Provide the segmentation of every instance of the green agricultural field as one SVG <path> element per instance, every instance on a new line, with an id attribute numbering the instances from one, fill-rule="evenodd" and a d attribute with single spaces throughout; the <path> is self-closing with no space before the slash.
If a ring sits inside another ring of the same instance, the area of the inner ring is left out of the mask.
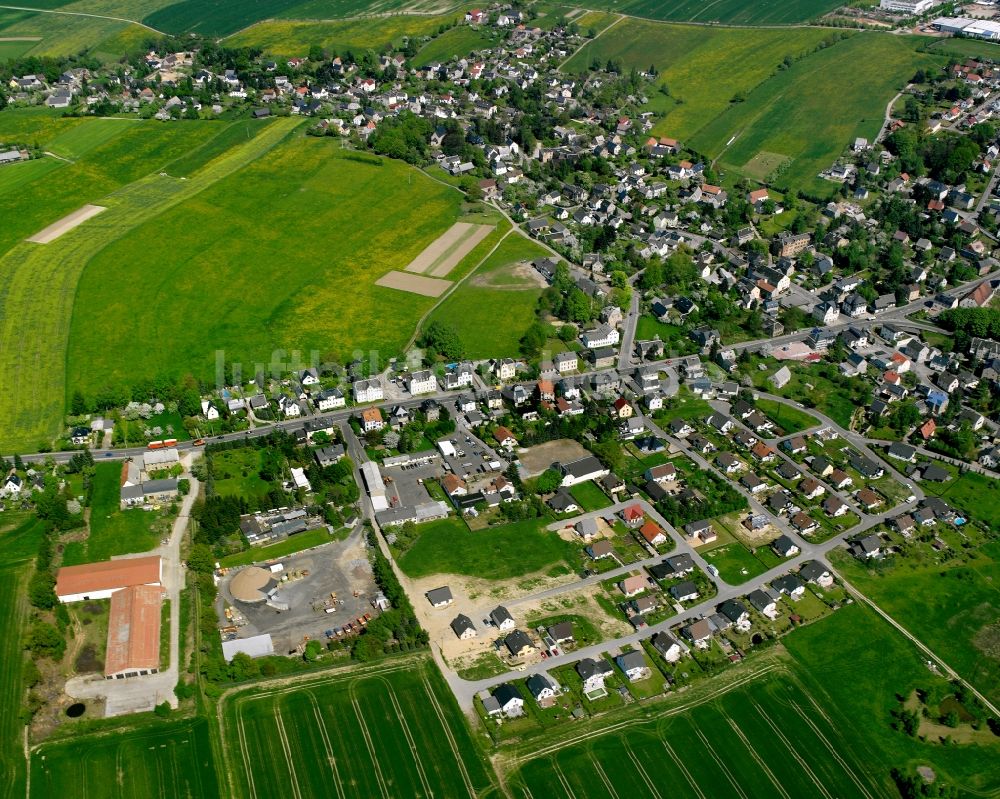
<path id="1" fill-rule="evenodd" d="M 944 681 L 927 670 L 923 656 L 886 622 L 863 604 L 855 603 L 785 637 L 782 642 L 797 663 L 796 673 L 819 707 L 819 711 L 833 719 L 847 718 L 852 742 L 862 753 L 867 772 L 883 781 L 893 767 L 915 767 L 922 764 L 930 765 L 940 779 L 957 787 L 961 796 L 995 796 L 1000 789 L 1000 775 L 995 766 L 1000 753 L 1000 742 L 991 746 L 964 745 L 943 746 L 935 741 L 923 742 L 891 729 L 891 711 L 899 706 L 897 696 L 907 697 L 916 689 L 940 685 Z M 952 654 L 947 650 L 940 654 L 949 662 Z M 880 793 L 884 795 L 895 795 L 885 788 Z"/>
<path id="2" fill-rule="evenodd" d="M 221 706 L 223 743 L 232 778 L 233 797 L 283 797 L 293 785 L 296 799 L 367 797 L 477 797 L 492 787 L 492 776 L 463 717 L 430 659 L 412 658 L 358 671 L 334 671 L 270 689 L 251 688 L 227 697 Z"/>
<path id="3" fill-rule="evenodd" d="M 476 358 L 515 356 L 520 353 L 519 341 L 534 320 L 537 301 L 544 288 L 534 270 L 528 265 L 531 261 L 549 254 L 543 247 L 521 235 L 514 233 L 507 236 L 492 255 L 435 309 L 428 321 L 438 321 L 451 326 L 457 331 L 465 349 L 465 357 Z M 503 308 L 503 314 L 492 312 L 499 307 Z"/>
<path id="4" fill-rule="evenodd" d="M 143 124 L 138 120 L 114 118 L 88 120 L 54 137 L 46 145 L 46 150 L 67 159 L 76 160 L 98 147 L 106 144 L 115 138 L 127 132 L 135 126 Z"/>
<path id="5" fill-rule="evenodd" d="M 31 569 L 26 564 L 15 565 L 5 549 L 5 563 L 0 569 L 0 613 L 5 621 L 4 626 L 5 633 L 0 642 L 0 706 L 5 709 L 0 715 L 0 799 L 19 799 L 25 795 L 26 768 L 22 745 L 22 725 L 17 709 L 22 707 L 24 694 L 22 675 L 25 656 L 22 645 L 22 637 L 29 608 L 26 593 L 27 582 Z M 6 547 L 10 533 L 4 533 L 0 540 Z"/>
<path id="6" fill-rule="evenodd" d="M 721 23 L 733 25 L 786 25 L 814 20 L 843 5 L 835 0 L 789 0 L 785 3 L 778 0 L 717 0 L 711 3 L 700 0 L 682 0 L 667 4 L 653 0 L 599 0 L 589 6 L 657 20 L 686 21 L 701 23 Z"/>
<path id="7" fill-rule="evenodd" d="M 38 43 L 36 39 L 27 36 L 24 40 L 0 41 L 0 63 L 20 57 Z"/>
<path id="8" fill-rule="evenodd" d="M 343 53 L 347 51 L 383 50 L 394 44 L 398 45 L 407 37 L 429 36 L 436 32 L 441 25 L 453 22 L 455 17 L 390 16 L 377 18 L 328 22 L 274 21 L 262 22 L 227 39 L 227 45 L 257 47 L 275 55 L 300 56 L 308 53 L 310 46 L 317 44 L 329 52 Z"/>
<path id="9" fill-rule="evenodd" d="M 386 358 L 402 350 L 421 315 L 435 303 L 432 298 L 375 286 L 375 280 L 393 269 L 400 270 L 456 220 L 462 196 L 396 160 L 357 161 L 331 141 L 298 135 L 211 187 L 206 169 L 185 183 L 203 179 L 206 190 L 171 209 L 122 233 L 90 261 L 78 287 L 70 337 L 69 384 L 91 395 L 108 385 L 123 386 L 148 377 L 189 373 L 207 381 L 214 378 L 217 354 L 251 374 L 255 364 L 269 364 L 298 352 L 343 360 L 359 349 Z M 287 120 L 278 120 L 242 147 L 264 147 L 288 131 Z M 106 289 L 126 261 L 134 279 L 110 296 Z M 366 213 L 373 202 L 381 206 L 378 214 Z"/>
<path id="10" fill-rule="evenodd" d="M 31 147 L 43 147 L 55 137 L 83 124 L 87 121 L 82 118 L 63 117 L 61 112 L 42 107 L 30 107 L 26 108 L 7 108 L 0 116 L 0 142 L 25 144 Z"/>
<path id="11" fill-rule="evenodd" d="M 780 666 L 772 662 L 744 684 L 730 682 L 709 692 L 705 685 L 682 706 L 665 705 L 624 723 L 608 725 L 610 732 L 592 728 L 588 739 L 542 746 L 536 754 L 525 750 L 526 764 L 507 781 L 530 796 L 586 797 L 667 795 L 697 799 L 719 796 L 874 796 L 887 794 L 887 775 L 871 774 L 863 751 L 836 713 L 819 714 L 808 692 Z"/>
<path id="12" fill-rule="evenodd" d="M 393 12 L 409 9 L 421 11 L 440 11 L 441 5 L 428 0 L 342 0 L 253 0 L 249 2 L 242 0 L 181 0 L 146 15 L 141 21 L 158 30 L 173 34 L 192 32 L 204 35 L 222 37 L 233 34 L 263 20 L 281 18 L 299 20 L 326 20 Z"/>
<path id="13" fill-rule="evenodd" d="M 763 414 L 789 434 L 815 427 L 820 425 L 819 420 L 807 413 L 778 401 L 765 399 L 759 399 L 754 404 Z"/>
<path id="14" fill-rule="evenodd" d="M 45 157 L 5 166 L 0 173 L 0 197 L 9 193 L 19 192 L 21 187 L 41 178 L 64 165 L 57 159 Z"/>
<path id="15" fill-rule="evenodd" d="M 85 52 L 111 37 L 119 35 L 125 30 L 133 26 L 129 22 L 102 18 L 59 13 L 34 13 L 13 22 L 2 29 L 2 37 L 34 37 L 38 39 L 23 55 L 56 57 Z"/>
<path id="16" fill-rule="evenodd" d="M 573 73 L 586 71 L 593 61 L 620 60 L 625 67 L 646 70 L 653 63 L 659 72 L 658 84 L 667 86 L 676 104 L 657 123 L 654 133 L 676 137 L 685 141 L 727 109 L 732 98 L 739 92 L 748 93 L 771 76 L 786 54 L 794 58 L 814 50 L 821 41 L 837 35 L 828 30 L 814 29 L 779 30 L 746 30 L 673 25 L 629 19 L 618 24 L 580 50 L 564 67 L 564 71 Z"/>
<path id="17" fill-rule="evenodd" d="M 964 553 L 963 557 L 942 564 L 929 557 L 895 558 L 889 567 L 870 570 L 845 554 L 835 563 L 846 579 L 938 654 L 953 668 L 995 702 L 1000 701 L 1000 559 L 1000 542 L 994 541 Z"/>
<path id="18" fill-rule="evenodd" d="M 489 34 L 487 30 L 478 29 L 465 25 L 460 25 L 436 37 L 423 47 L 412 61 L 414 67 L 420 68 L 437 61 L 443 61 L 459 57 L 463 57 L 477 50 L 494 46 L 498 40 Z"/>
<path id="19" fill-rule="evenodd" d="M 530 520 L 471 532 L 461 520 L 449 518 L 418 526 L 419 539 L 396 561 L 405 574 L 414 578 L 446 573 L 459 574 L 495 580 L 510 579 L 564 563 L 576 555 L 576 549 L 556 534 L 545 529 L 546 519 Z"/>
<path id="20" fill-rule="evenodd" d="M 215 159 L 226 153 L 230 148 L 248 141 L 264 130 L 274 121 L 275 117 L 268 117 L 260 120 L 244 119 L 238 120 L 219 130 L 217 134 L 195 149 L 182 155 L 174 161 L 164 166 L 163 170 L 173 177 L 189 177 Z"/>
<path id="21" fill-rule="evenodd" d="M 75 736 L 69 741 L 40 745 L 33 750 L 31 760 L 31 796 L 90 799 L 187 799 L 191 797 L 213 799 L 220 794 L 212 752 L 208 723 L 204 718 L 174 722 L 158 722 L 109 734 Z"/>
<path id="22" fill-rule="evenodd" d="M 815 177 L 835 160 L 856 135 L 874 139 L 883 122 L 886 105 L 919 68 L 930 68 L 941 64 L 944 59 L 915 52 L 913 39 L 864 31 L 814 53 L 768 79 L 748 93 L 744 102 L 733 104 L 691 138 L 689 144 L 717 159 L 717 163 L 740 171 L 762 151 L 789 157 L 772 181 L 778 189 L 805 187 L 822 194 L 832 194 L 837 186 Z"/>
<path id="23" fill-rule="evenodd" d="M 67 545 L 63 557 L 63 565 L 74 565 L 105 560 L 117 555 L 146 552 L 157 546 L 164 531 L 170 528 L 156 522 L 164 518 L 162 512 L 133 509 L 122 511 L 120 507 L 120 486 L 121 464 L 117 462 L 96 463 L 96 472 L 94 477 L 88 537 L 85 541 L 73 542 Z"/>
<path id="24" fill-rule="evenodd" d="M 106 144 L 93 149 L 78 162 L 55 171 L 15 192 L 0 196 L 0 217 L 10 221 L 0 231 L 0 251 L 9 250 L 0 259 L 6 279 L 0 286 L 0 307 L 18 308 L 19 313 L 0 316 L 0 377 L 7 388 L 0 397 L 0 427 L 4 449 L 36 449 L 42 441 L 53 438 L 61 428 L 68 389 L 66 385 L 67 351 L 72 312 L 83 304 L 107 326 L 113 321 L 100 313 L 109 294 L 108 287 L 122 285 L 120 265 L 133 263 L 135 252 L 148 247 L 148 241 L 128 253 L 98 288 L 95 298 L 79 300 L 77 294 L 79 277 L 90 259 L 117 237 L 179 203 L 192 198 L 220 178 L 243 167 L 278 143 L 299 121 L 282 119 L 269 128 L 267 133 L 226 153 L 194 178 L 184 181 L 161 177 L 154 170 L 215 134 L 217 123 L 139 124 Z M 72 212 L 88 201 L 97 201 L 108 210 L 47 245 L 13 243 Z M 93 352 L 107 352 L 108 340 L 103 338 Z M 136 313 L 162 304 L 161 297 Z"/>

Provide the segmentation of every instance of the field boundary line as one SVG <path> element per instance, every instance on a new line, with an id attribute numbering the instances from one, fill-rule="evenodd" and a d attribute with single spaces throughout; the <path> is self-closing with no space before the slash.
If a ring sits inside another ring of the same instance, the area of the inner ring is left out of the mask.
<path id="1" fill-rule="evenodd" d="M 340 799 L 346 799 L 341 778 L 339 772 L 334 756 L 332 747 L 324 721 L 321 716 L 318 703 L 312 692 L 307 689 L 305 692 L 309 698 L 322 742 L 327 753 L 328 762 L 333 773 L 336 792 Z"/>
<path id="2" fill-rule="evenodd" d="M 702 799 L 708 799 L 685 765 L 670 745 L 667 740 L 661 738 L 661 742 L 665 750 L 698 796 Z"/>
<path id="3" fill-rule="evenodd" d="M 789 704 L 803 720 L 813 731 L 822 742 L 830 754 L 841 766 L 850 777 L 855 784 L 867 799 L 875 799 L 872 795 L 854 772 L 854 769 L 850 768 L 844 759 L 819 728 L 802 708 L 794 700 L 789 700 Z"/>
<path id="4" fill-rule="evenodd" d="M 433 792 L 431 788 L 425 772 L 420 758 L 417 753 L 417 747 L 393 687 L 387 686 L 387 694 L 400 722 L 405 737 L 410 747 L 411 754 L 418 772 L 419 778 L 428 797 L 433 796 Z"/>
<path id="5" fill-rule="evenodd" d="M 766 763 L 760 756 L 737 724 L 729 716 L 725 716 L 726 720 L 734 732 L 746 748 L 749 753 L 770 780 L 780 794 L 786 799 L 791 799 L 791 797 L 777 779 Z"/>
<path id="6" fill-rule="evenodd" d="M 247 741 L 246 740 L 244 721 L 239 706 L 233 710 L 236 714 L 238 739 L 239 739 L 244 769 L 247 775 L 248 783 L 252 799 L 257 799 L 257 793 L 250 761 Z"/>
<path id="7" fill-rule="evenodd" d="M 551 759 L 553 770 L 557 776 L 566 794 L 569 799 L 577 799 L 575 793 L 572 789 L 565 776 L 554 757 Z"/>
<path id="8" fill-rule="evenodd" d="M 357 699 L 353 694 L 353 683 L 350 689 L 352 695 L 350 697 L 355 713 L 360 728 L 371 758 L 374 772 L 381 792 L 385 799 L 390 799 L 390 795 L 388 791 L 367 725 L 362 715 Z"/>
<path id="9" fill-rule="evenodd" d="M 597 760 L 591 754 L 591 762 L 595 770 L 608 791 L 608 794 L 616 799 L 620 799 L 612 784 L 608 778 L 599 761 Z"/>
<path id="10" fill-rule="evenodd" d="M 731 771 L 722 759 L 717 755 L 713 746 L 698 726 L 692 723 L 691 726 L 699 739 L 705 747 L 705 750 L 716 763 L 722 773 L 726 776 L 736 793 L 743 799 L 749 799 L 748 795 L 743 789 L 739 782 L 734 778 Z"/>
<path id="11" fill-rule="evenodd" d="M 773 721 L 763 708 L 756 702 L 752 702 L 754 707 L 762 718 L 786 747 L 792 756 L 799 764 L 803 770 L 814 783 L 819 791 L 828 799 L 835 799 L 805 760 L 798 752 L 781 730 Z"/>
<path id="12" fill-rule="evenodd" d="M 295 770 L 294 761 L 279 707 L 275 704 L 274 711 L 275 721 L 282 749 L 285 756 L 292 782 L 291 785 L 292 792 L 297 799 L 302 799 L 301 792 L 298 783 L 297 774 Z"/>
<path id="13" fill-rule="evenodd" d="M 471 799 L 477 799 L 477 794 L 469 776 L 463 760 L 460 755 L 458 748 L 451 730 L 444 717 L 443 711 L 437 698 L 434 694 L 428 681 L 425 676 L 423 680 L 425 690 L 427 694 L 444 731 L 455 758 Z"/>
<path id="14" fill-rule="evenodd" d="M 658 799 L 662 799 L 662 796 L 655 786 L 642 764 L 626 740 L 625 748 L 637 771 L 642 779 L 649 789 L 652 795 Z"/>

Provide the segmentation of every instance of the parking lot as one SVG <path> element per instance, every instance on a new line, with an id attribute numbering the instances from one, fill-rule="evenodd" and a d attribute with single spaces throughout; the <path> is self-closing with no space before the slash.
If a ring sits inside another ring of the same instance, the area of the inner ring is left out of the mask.
<path id="1" fill-rule="evenodd" d="M 280 559 L 284 570 L 275 577 L 309 572 L 307 576 L 282 582 L 278 588 L 277 601 L 288 605 L 288 609 L 280 611 L 263 603 L 252 605 L 234 601 L 228 589 L 229 582 L 238 571 L 230 572 L 220 583 L 216 609 L 221 627 L 229 623 L 224 614 L 224 609 L 227 604 L 240 612 L 247 623 L 239 628 L 237 637 L 243 638 L 266 633 L 271 634 L 275 652 L 282 654 L 293 651 L 307 638 L 323 638 L 326 630 L 341 627 L 367 613 L 376 613 L 371 603 L 378 591 L 372 577 L 363 535 L 359 527 L 344 541 L 333 542 L 317 549 Z M 335 612 L 327 613 L 322 605 L 331 598 L 331 592 L 336 594 Z"/>

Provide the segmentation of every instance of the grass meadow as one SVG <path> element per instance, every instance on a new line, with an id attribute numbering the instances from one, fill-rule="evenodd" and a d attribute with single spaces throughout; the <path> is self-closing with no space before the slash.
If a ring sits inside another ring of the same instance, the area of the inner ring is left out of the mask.
<path id="1" fill-rule="evenodd" d="M 161 518 L 161 511 L 147 511 L 140 509 L 120 510 L 120 486 L 121 464 L 117 462 L 102 462 L 97 464 L 93 482 L 89 528 L 87 540 L 67 543 L 63 556 L 62 565 L 74 565 L 105 560 L 118 555 L 146 552 L 156 547 L 159 543 L 160 534 L 154 529 L 154 523 Z"/>
<path id="2" fill-rule="evenodd" d="M 421 314 L 434 304 L 434 299 L 375 286 L 374 281 L 390 270 L 403 268 L 457 219 L 462 196 L 399 161 L 360 162 L 345 156 L 333 140 L 294 136 L 262 158 L 195 195 L 187 191 L 183 203 L 118 233 L 115 240 L 91 259 L 78 286 L 69 347 L 69 383 L 89 394 L 107 385 L 128 385 L 144 377 L 191 374 L 210 380 L 214 375 L 217 351 L 248 369 L 298 351 L 343 360 L 357 350 L 395 354 L 407 343 Z M 243 146 L 256 147 L 288 131 L 280 119 Z M 130 282 L 118 286 L 122 263 L 129 263 Z M 205 168 L 183 185 L 206 178 Z M 380 212 L 369 213 L 373 202 Z"/>
<path id="3" fill-rule="evenodd" d="M 805 412 L 775 400 L 759 399 L 754 404 L 760 411 L 783 430 L 786 435 L 819 426 L 819 419 Z"/>
<path id="4" fill-rule="evenodd" d="M 511 579 L 547 568 L 564 564 L 568 560 L 574 559 L 577 551 L 573 545 L 545 529 L 548 518 L 532 520 L 472 531 L 461 520 L 452 517 L 421 525 L 419 538 L 406 552 L 396 559 L 400 569 L 410 577 L 419 578 L 437 574 L 458 574 L 495 580 Z"/>
<path id="5" fill-rule="evenodd" d="M 447 31 L 426 44 L 412 61 L 414 67 L 420 68 L 437 61 L 444 61 L 452 58 L 465 56 L 474 51 L 494 46 L 497 40 L 490 36 L 488 31 L 464 25 L 460 25 Z"/>
<path id="6" fill-rule="evenodd" d="M 70 740 L 40 745 L 33 750 L 31 761 L 31 796 L 67 799 L 187 799 L 191 797 L 214 799 L 220 796 L 208 725 L 204 718 L 174 722 L 153 722 L 147 725 L 108 734 L 74 737 Z"/>
<path id="7" fill-rule="evenodd" d="M 941 780 L 955 786 L 963 796 L 995 796 L 1000 789 L 1000 775 L 995 766 L 1000 753 L 1000 740 L 992 746 L 964 745 L 945 746 L 933 741 L 923 742 L 891 729 L 891 711 L 899 706 L 898 696 L 908 697 L 916 688 L 929 688 L 944 681 L 927 669 L 922 654 L 873 611 L 860 603 L 855 603 L 785 637 L 782 642 L 796 663 L 796 674 L 827 715 L 844 726 L 857 749 L 862 751 L 866 771 L 884 781 L 891 768 L 930 765 Z M 951 651 L 946 649 L 939 654 L 951 663 Z M 880 793 L 891 795 L 887 784 Z"/>
<path id="8" fill-rule="evenodd" d="M 273 20 L 257 24 L 227 39 L 226 45 L 258 47 L 269 53 L 285 56 L 300 56 L 308 53 L 310 46 L 317 44 L 329 52 L 343 53 L 349 50 L 362 52 L 368 49 L 380 51 L 393 44 L 400 44 L 405 37 L 418 37 L 433 35 L 443 23 L 454 22 L 455 16 L 430 17 L 407 15 L 324 22 Z"/>
<path id="9" fill-rule="evenodd" d="M 814 20 L 843 5 L 835 0 L 722 0 L 707 3 L 702 0 L 682 0 L 672 3 L 664 3 L 657 0 L 599 0 L 589 6 L 657 20 L 706 23 L 721 23 L 731 25 L 787 25 Z"/>
<path id="10" fill-rule="evenodd" d="M 836 564 L 846 579 L 937 653 L 953 668 L 995 702 L 1000 702 L 1000 622 L 1000 542 L 995 540 L 965 554 L 969 560 L 939 563 L 934 560 L 897 559 L 893 568 L 871 571 L 850 557 L 842 556 Z"/>
<path id="11" fill-rule="evenodd" d="M 0 234 L 0 248 L 7 251 L 0 259 L 0 268 L 7 278 L 0 285 L 0 307 L 19 308 L 19 313 L 0 316 L 0 374 L 6 389 L 0 397 L 0 426 L 5 450 L 36 448 L 59 431 L 65 409 L 67 356 L 71 319 L 75 308 L 79 311 L 78 282 L 86 264 L 112 241 L 178 203 L 189 200 L 216 181 L 251 162 L 283 138 L 299 121 L 280 120 L 255 139 L 231 150 L 186 182 L 160 177 L 154 171 L 223 128 L 208 122 L 173 125 L 138 125 L 104 145 L 95 148 L 77 162 L 48 174 L 45 181 L 37 180 L 12 193 L 0 195 L 0 217 L 10 221 Z M 47 245 L 15 243 L 90 201 L 97 201 L 108 210 Z M 122 264 L 131 264 L 136 248 L 107 276 L 94 296 L 82 300 L 105 328 L 114 329 L 122 322 L 101 313 L 112 288 L 122 286 Z M 100 336 L 94 352 L 107 352 L 108 336 Z M 70 363 L 92 375 L 96 374 L 85 363 Z"/>
<path id="12" fill-rule="evenodd" d="M 298 799 L 425 796 L 470 798 L 485 794 L 492 787 L 492 776 L 444 682 L 429 658 L 390 661 L 379 667 L 367 667 L 363 673 L 335 671 L 270 689 L 251 689 L 227 696 L 222 705 L 224 746 L 232 777 L 233 797 L 273 797 L 291 794 Z"/>
<path id="13" fill-rule="evenodd" d="M 505 238 L 494 253 L 435 309 L 428 321 L 439 321 L 454 327 L 464 345 L 466 357 L 477 358 L 516 356 L 520 353 L 519 341 L 535 318 L 536 304 L 543 289 L 536 279 L 514 270 L 519 265 L 550 254 L 542 246 L 514 232 Z"/>

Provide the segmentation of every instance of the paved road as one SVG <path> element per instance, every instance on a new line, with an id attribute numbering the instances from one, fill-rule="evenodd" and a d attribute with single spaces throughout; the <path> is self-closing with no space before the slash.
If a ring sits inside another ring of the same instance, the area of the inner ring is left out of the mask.
<path id="1" fill-rule="evenodd" d="M 629 309 L 624 320 L 618 362 L 618 371 L 624 372 L 630 369 L 633 363 L 633 351 L 640 311 L 640 293 L 637 289 L 633 288 Z"/>
<path id="2" fill-rule="evenodd" d="M 880 525 L 893 516 L 913 509 L 924 494 L 917 489 L 913 501 L 897 505 L 877 514 L 861 514 L 859 523 L 822 543 L 813 543 L 799 535 L 786 525 L 778 525 L 800 546 L 800 554 L 743 584 L 735 586 L 710 576 L 718 591 L 715 597 L 708 599 L 643 630 L 525 666 L 523 671 L 515 670 L 482 680 L 468 681 L 461 678 L 446 664 L 434 646 L 435 657 L 451 689 L 463 710 L 471 710 L 476 693 L 508 681 L 573 663 L 587 657 L 596 657 L 628 645 L 636 645 L 660 631 L 666 631 L 685 621 L 692 621 L 715 610 L 719 604 L 729 599 L 742 597 L 782 575 L 797 569 L 807 560 L 818 560 L 829 566 L 827 555 L 846 541 Z M 508 608 L 539 598 L 551 598 L 660 561 L 663 555 L 617 568 L 602 575 L 596 575 L 527 597 L 505 603 Z M 685 451 L 698 465 L 723 477 L 707 460 L 683 446 L 680 441 L 664 432 L 647 420 L 654 432 Z M 684 551 L 693 551 L 683 539 L 655 509 L 643 502 L 644 509 L 680 543 Z M 847 440 L 849 433 L 824 415 L 810 409 L 823 425 L 831 427 Z M 601 511 L 596 511 L 584 516 L 600 516 L 631 503 L 623 502 Z M 696 563 L 708 574 L 706 561 L 695 551 Z M 862 442 L 858 448 L 869 457 L 876 458 Z M 759 503 L 744 491 L 753 506 L 764 512 Z M 792 406 L 797 405 L 785 399 L 765 395 Z M 784 521 L 768 512 L 769 518 Z M 476 612 L 488 614 L 488 608 Z M 730 481 L 733 485 L 742 490 L 737 483 Z"/>

